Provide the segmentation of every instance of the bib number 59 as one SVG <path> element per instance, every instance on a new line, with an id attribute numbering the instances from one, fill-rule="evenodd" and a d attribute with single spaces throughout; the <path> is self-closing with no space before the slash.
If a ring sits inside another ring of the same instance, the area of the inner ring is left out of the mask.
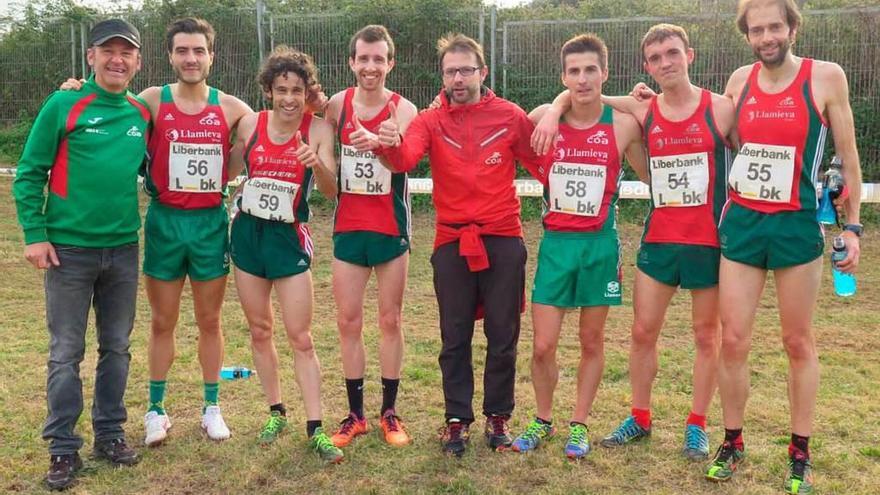
<path id="1" fill-rule="evenodd" d="M 271 195 L 267 194 L 261 194 L 258 200 L 258 202 L 260 209 L 268 210 L 273 212 L 278 211 L 279 205 L 279 200 L 278 196 Z"/>

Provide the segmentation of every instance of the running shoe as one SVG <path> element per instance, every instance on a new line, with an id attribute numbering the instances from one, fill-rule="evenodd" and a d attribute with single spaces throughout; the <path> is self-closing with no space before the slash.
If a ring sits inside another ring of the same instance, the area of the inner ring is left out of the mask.
<path id="1" fill-rule="evenodd" d="M 230 431 L 222 417 L 220 407 L 215 405 L 205 407 L 201 422 L 201 426 L 211 440 L 220 441 L 228 439 L 231 435 Z"/>
<path id="2" fill-rule="evenodd" d="M 802 494 L 809 494 L 813 493 L 813 485 L 812 466 L 810 460 L 802 452 L 797 452 L 789 458 L 788 471 L 784 483 L 784 489 L 786 493 L 795 495 Z"/>
<path id="3" fill-rule="evenodd" d="M 149 447 L 159 446 L 166 438 L 168 431 L 171 427 L 170 419 L 167 414 L 160 414 L 156 411 L 148 411 L 144 417 L 145 437 L 144 444 Z"/>
<path id="4" fill-rule="evenodd" d="M 709 453 L 709 446 L 707 434 L 704 429 L 696 425 L 690 424 L 686 426 L 684 437 L 684 444 L 683 453 L 689 460 L 696 461 L 704 460 L 708 459 Z"/>
<path id="5" fill-rule="evenodd" d="M 258 435 L 258 440 L 261 445 L 268 445 L 275 442 L 287 425 L 287 418 L 278 411 L 270 411 L 270 416 Z"/>
<path id="6" fill-rule="evenodd" d="M 564 450 L 566 455 L 570 459 L 580 459 L 587 455 L 591 449 L 586 425 L 579 423 L 570 423 L 570 434 Z"/>
<path id="7" fill-rule="evenodd" d="M 730 480 L 734 473 L 745 456 L 744 450 L 738 449 L 732 442 L 726 441 L 717 449 L 714 459 L 707 470 L 706 477 L 709 481 L 722 482 Z"/>
<path id="8" fill-rule="evenodd" d="M 329 463 L 340 463 L 344 457 L 342 450 L 335 446 L 321 427 L 318 427 L 310 439 L 309 444 L 310 448 L 318 454 L 322 461 Z"/>
<path id="9" fill-rule="evenodd" d="M 45 482 L 50 490 L 62 491 L 76 484 L 76 473 L 83 468 L 83 463 L 78 453 L 73 454 L 55 455 L 50 455 L 50 467 L 45 478 Z"/>
<path id="10" fill-rule="evenodd" d="M 533 419 L 529 424 L 524 432 L 514 440 L 511 447 L 514 452 L 526 452 L 534 450 L 544 441 L 549 439 L 556 433 L 556 429 L 552 425 L 538 421 L 537 419 Z"/>
<path id="11" fill-rule="evenodd" d="M 352 412 L 340 422 L 339 429 L 332 435 L 331 440 L 336 447 L 341 448 L 348 446 L 356 436 L 364 434 L 368 431 L 368 426 L 365 418 L 358 418 L 356 414 Z"/>
<path id="12" fill-rule="evenodd" d="M 508 423 L 510 416 L 506 415 L 489 415 L 486 420 L 484 432 L 487 444 L 492 450 L 499 451 L 505 450 L 510 447 L 513 440 L 511 437 Z"/>
<path id="13" fill-rule="evenodd" d="M 443 453 L 454 455 L 461 458 L 465 452 L 467 444 L 469 441 L 469 425 L 461 422 L 458 418 L 453 418 L 448 421 L 446 425 L 439 430 L 441 444 Z"/>
<path id="14" fill-rule="evenodd" d="M 609 435 L 600 442 L 603 447 L 609 448 L 622 446 L 649 437 L 651 433 L 650 428 L 646 429 L 639 425 L 635 420 L 634 416 L 629 416 Z"/>
<path id="15" fill-rule="evenodd" d="M 408 445 L 411 439 L 405 429 L 400 417 L 396 415 L 394 409 L 387 409 L 380 419 L 380 426 L 383 433 L 384 440 L 390 445 L 397 447 Z"/>

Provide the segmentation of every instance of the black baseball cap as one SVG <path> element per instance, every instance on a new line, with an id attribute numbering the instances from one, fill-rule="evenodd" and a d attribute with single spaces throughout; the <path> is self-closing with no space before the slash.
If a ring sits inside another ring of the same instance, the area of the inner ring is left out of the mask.
<path id="1" fill-rule="evenodd" d="M 141 48 L 140 36 L 139 31 L 134 26 L 122 19 L 109 19 L 98 23 L 94 25 L 90 32 L 89 39 L 90 46 L 99 46 L 113 38 L 121 38 L 129 42 L 137 48 Z"/>

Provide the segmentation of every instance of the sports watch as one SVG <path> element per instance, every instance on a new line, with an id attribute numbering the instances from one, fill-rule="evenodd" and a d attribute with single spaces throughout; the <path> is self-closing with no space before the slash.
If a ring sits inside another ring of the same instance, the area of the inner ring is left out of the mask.
<path id="1" fill-rule="evenodd" d="M 842 227 L 844 231 L 849 231 L 853 233 L 858 237 L 861 237 L 863 230 L 863 224 L 846 224 Z"/>

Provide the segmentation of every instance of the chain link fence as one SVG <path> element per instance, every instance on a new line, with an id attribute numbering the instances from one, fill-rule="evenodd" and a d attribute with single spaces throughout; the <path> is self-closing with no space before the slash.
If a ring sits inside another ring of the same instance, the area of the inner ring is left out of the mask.
<path id="1" fill-rule="evenodd" d="M 396 47 L 395 66 L 388 78 L 388 87 L 392 88 L 421 107 L 426 106 L 436 95 L 441 85 L 436 54 L 436 40 L 447 32 L 460 32 L 484 43 L 487 16 L 484 10 L 461 10 L 454 15 L 432 23 L 418 23 L 422 26 L 430 24 L 430 30 L 416 30 L 413 25 L 403 24 L 393 12 L 376 19 L 365 17 L 361 18 L 340 13 L 270 17 L 269 40 L 271 48 L 278 44 L 283 43 L 309 53 L 314 59 L 319 71 L 319 78 L 328 95 L 354 84 L 355 80 L 348 65 L 350 37 L 366 24 L 380 23 L 388 28 Z"/>
<path id="2" fill-rule="evenodd" d="M 521 21 L 504 23 L 502 29 L 502 57 L 501 94 L 528 109 L 551 100 L 563 89 L 560 82 L 561 66 L 558 50 L 565 41 L 578 33 L 594 32 L 604 39 L 609 48 L 609 79 L 604 88 L 605 94 L 626 94 L 639 81 L 657 87 L 643 69 L 640 47 L 641 37 L 653 24 L 666 21 L 686 28 L 697 57 L 689 72 L 694 84 L 722 93 L 729 76 L 735 69 L 754 60 L 751 50 L 735 27 L 733 15 L 710 14 L 687 17 L 655 17 L 585 20 Z M 807 11 L 794 48 L 798 55 L 836 62 L 846 71 L 850 87 L 850 98 L 855 117 L 862 164 L 866 178 L 880 181 L 880 77 L 877 72 L 880 65 L 880 44 L 876 40 L 876 33 L 880 27 L 880 7 L 867 9 Z"/>
<path id="3" fill-rule="evenodd" d="M 348 64 L 348 39 L 365 24 L 380 23 L 389 28 L 397 46 L 396 64 L 387 84 L 420 106 L 427 105 L 441 86 L 435 51 L 436 38 L 450 31 L 462 32 L 483 42 L 491 72 L 486 84 L 527 109 L 551 100 L 561 89 L 559 46 L 574 34 L 593 31 L 604 38 L 610 49 L 608 94 L 622 94 L 639 81 L 652 82 L 643 70 L 639 44 L 648 27 L 659 22 L 672 22 L 686 27 L 697 55 L 690 72 L 694 83 L 721 93 L 731 71 L 755 59 L 735 27 L 732 14 L 703 13 L 688 17 L 651 17 L 581 20 L 504 21 L 504 12 L 493 9 L 465 10 L 440 15 L 430 12 L 331 13 L 304 15 L 274 15 L 258 8 L 227 9 L 207 3 L 200 11 L 188 13 L 206 18 L 215 26 L 218 35 L 210 84 L 239 97 L 256 109 L 263 104 L 255 76 L 261 60 L 276 44 L 288 44 L 314 56 L 325 91 L 330 94 L 354 83 Z M 871 8 L 806 11 L 795 49 L 796 54 L 838 62 L 848 75 L 859 144 L 866 179 L 880 182 L 880 47 L 875 34 L 880 26 L 880 6 Z M 41 20 L 38 26 L 23 28 L 0 18 L 0 125 L 19 122 L 35 115 L 43 99 L 67 77 L 84 77 L 88 70 L 85 57 L 88 29 L 97 19 L 81 22 L 59 18 Z M 143 68 L 133 82 L 133 91 L 175 80 L 164 45 L 164 30 L 171 18 L 145 11 L 123 15 L 141 30 L 143 45 Z M 701 0 L 699 12 L 731 12 L 718 4 L 727 0 Z"/>

